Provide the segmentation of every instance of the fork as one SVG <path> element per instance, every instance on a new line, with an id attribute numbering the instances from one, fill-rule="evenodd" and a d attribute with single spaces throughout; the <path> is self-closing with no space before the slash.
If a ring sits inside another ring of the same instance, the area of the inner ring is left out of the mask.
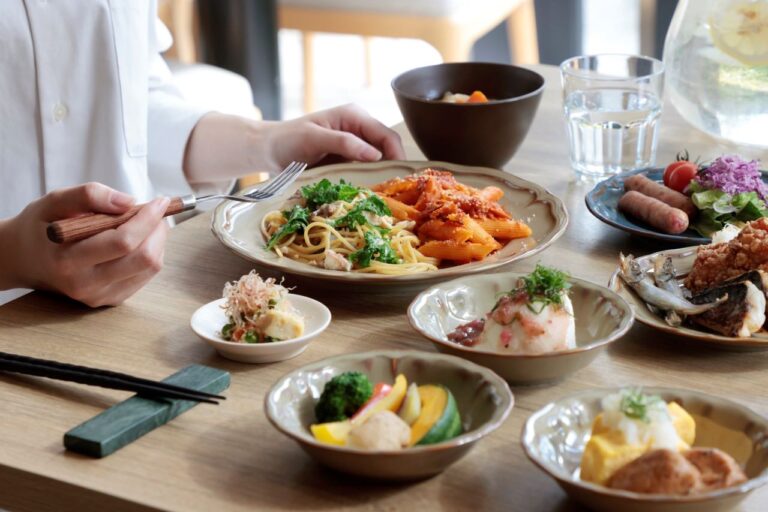
<path id="1" fill-rule="evenodd" d="M 275 177 L 268 181 L 260 188 L 244 195 L 217 194 L 197 197 L 193 195 L 182 196 L 171 198 L 164 216 L 169 216 L 193 209 L 198 203 L 216 199 L 230 200 L 248 203 L 260 202 L 274 197 L 295 181 L 308 165 L 303 162 L 292 162 Z M 73 218 L 60 220 L 49 223 L 47 227 L 47 235 L 50 240 L 56 243 L 65 243 L 79 241 L 107 230 L 116 228 L 129 220 L 141 209 L 143 205 L 138 205 L 119 215 L 96 213 Z"/>

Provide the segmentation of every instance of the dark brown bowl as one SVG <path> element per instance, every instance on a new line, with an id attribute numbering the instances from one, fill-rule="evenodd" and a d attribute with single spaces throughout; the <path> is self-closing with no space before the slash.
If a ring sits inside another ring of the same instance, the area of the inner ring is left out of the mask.
<path id="1" fill-rule="evenodd" d="M 536 112 L 545 84 L 544 78 L 536 72 L 516 66 L 491 63 L 464 62 L 442 64 L 418 68 L 406 72 L 392 80 L 392 88 L 408 129 L 420 149 L 428 159 L 462 164 L 501 168 L 511 159 L 526 136 Z M 480 89 L 491 101 L 487 103 L 459 104 L 446 103 L 439 101 L 446 91 L 469 94 Z"/>

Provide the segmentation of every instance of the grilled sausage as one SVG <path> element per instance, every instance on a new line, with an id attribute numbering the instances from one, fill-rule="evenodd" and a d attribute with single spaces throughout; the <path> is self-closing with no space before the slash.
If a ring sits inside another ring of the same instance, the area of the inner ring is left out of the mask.
<path id="1" fill-rule="evenodd" d="M 696 208 L 688 196 L 650 179 L 643 175 L 637 174 L 624 180 L 624 186 L 626 191 L 636 191 L 659 200 L 672 207 L 682 210 L 691 218 L 696 214 Z"/>
<path id="2" fill-rule="evenodd" d="M 689 217 L 684 211 L 673 207 L 655 198 L 648 196 L 636 191 L 627 191 L 620 199 L 618 203 L 618 209 L 623 212 L 639 219 L 647 223 L 658 230 L 671 234 L 678 234 L 683 232 L 688 228 L 689 222 Z"/>

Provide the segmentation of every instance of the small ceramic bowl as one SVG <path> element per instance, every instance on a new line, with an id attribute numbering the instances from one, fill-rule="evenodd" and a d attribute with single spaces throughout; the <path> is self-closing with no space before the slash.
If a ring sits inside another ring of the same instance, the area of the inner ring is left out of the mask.
<path id="1" fill-rule="evenodd" d="M 510 160 L 524 140 L 536 113 L 544 89 L 545 79 L 534 71 L 516 66 L 495 63 L 461 62 L 441 64 L 417 68 L 404 73 L 392 80 L 392 87 L 399 107 L 409 131 L 418 146 L 428 159 L 463 164 L 500 168 Z M 492 101 L 486 103 L 456 104 L 439 101 L 446 92 L 470 94 L 479 89 Z"/>
<path id="2" fill-rule="evenodd" d="M 494 305 L 500 294 L 510 290 L 525 273 L 510 272 L 457 279 L 436 285 L 426 290 L 416 297 L 408 309 L 408 317 L 412 327 L 431 341 L 439 351 L 458 356 L 490 368 L 509 382 L 518 385 L 531 385 L 557 381 L 590 364 L 602 350 L 625 334 L 633 324 L 633 311 L 624 299 L 605 287 L 577 278 L 569 278 L 572 285 L 569 293 L 574 309 L 577 348 L 568 350 L 531 355 L 508 354 L 462 346 L 449 340 L 447 336 L 459 326 L 484 316 Z"/>
<path id="3" fill-rule="evenodd" d="M 285 360 L 301 354 L 307 347 L 310 341 L 326 329 L 331 321 L 331 313 L 325 305 L 313 299 L 300 295 L 290 294 L 290 300 L 303 317 L 305 322 L 304 334 L 300 337 L 288 340 L 269 343 L 237 343 L 226 341 L 221 337 L 221 329 L 228 321 L 223 308 L 225 298 L 213 301 L 201 307 L 192 315 L 190 323 L 193 331 L 210 345 L 223 357 L 240 362 L 251 363 L 267 363 Z"/>
<path id="4" fill-rule="evenodd" d="M 666 401 L 676 401 L 696 419 L 696 435 L 694 446 L 718 448 L 730 454 L 744 469 L 749 480 L 740 485 L 703 494 L 685 496 L 653 495 L 615 490 L 579 479 L 578 471 L 584 447 L 589 438 L 593 420 L 602 410 L 601 399 L 619 389 L 601 389 L 585 391 L 549 404 L 531 415 L 524 425 L 521 442 L 529 459 L 550 476 L 575 500 L 598 511 L 647 512 L 722 512 L 735 510 L 736 505 L 752 491 L 768 481 L 768 420 L 746 407 L 727 399 L 688 390 L 647 387 L 643 392 L 660 395 Z"/>
<path id="5" fill-rule="evenodd" d="M 324 465 L 340 471 L 361 477 L 384 480 L 415 480 L 429 477 L 441 472 L 465 455 L 476 442 L 498 428 L 510 414 L 514 400 L 510 389 L 502 379 L 487 369 L 455 357 L 419 351 L 375 351 L 363 353 L 341 355 L 307 365 L 284 376 L 275 383 L 265 397 L 265 411 L 270 422 L 281 432 L 295 441 L 311 456 Z M 393 382 L 397 374 L 402 373 L 408 381 L 420 384 L 441 384 L 447 387 L 455 397 L 465 433 L 448 441 L 424 446 L 416 446 L 397 451 L 368 451 L 319 443 L 313 437 L 308 427 L 315 422 L 314 407 L 322 392 L 326 382 L 335 376 L 348 371 L 364 372 L 372 382 Z"/>

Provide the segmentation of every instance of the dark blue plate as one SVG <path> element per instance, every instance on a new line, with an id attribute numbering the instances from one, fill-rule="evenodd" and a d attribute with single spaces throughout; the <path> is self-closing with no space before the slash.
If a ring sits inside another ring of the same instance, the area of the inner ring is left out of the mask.
<path id="1" fill-rule="evenodd" d="M 712 239 L 702 236 L 694 230 L 689 229 L 678 235 L 669 234 L 658 231 L 654 228 L 638 220 L 626 216 L 617 209 L 618 201 L 624 193 L 624 179 L 635 174 L 642 174 L 655 181 L 662 183 L 664 168 L 651 168 L 627 172 L 616 175 L 597 184 L 586 196 L 586 206 L 593 215 L 603 222 L 632 234 L 644 237 L 687 245 L 695 245 L 709 243 Z"/>

